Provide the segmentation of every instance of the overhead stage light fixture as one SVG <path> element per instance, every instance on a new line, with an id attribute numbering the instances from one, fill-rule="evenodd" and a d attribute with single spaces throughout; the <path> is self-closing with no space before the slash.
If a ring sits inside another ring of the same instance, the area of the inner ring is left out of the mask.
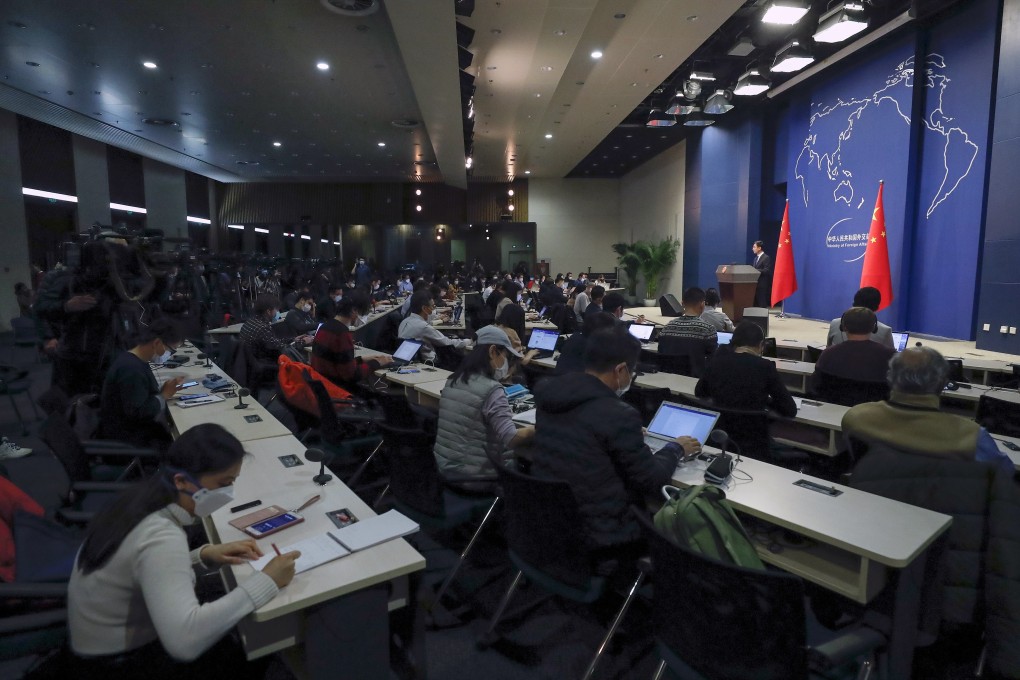
<path id="1" fill-rule="evenodd" d="M 806 15 L 810 8 L 807 2 L 803 0 L 772 0 L 768 4 L 765 12 L 761 19 L 763 23 L 779 24 L 784 25 L 791 25 L 795 24 Z"/>
<path id="2" fill-rule="evenodd" d="M 690 100 L 696 99 L 700 94 L 702 90 L 702 84 L 696 80 L 689 79 L 683 82 L 682 90 L 677 91 L 676 96 L 681 97 L 682 96 Z"/>
<path id="3" fill-rule="evenodd" d="M 704 108 L 704 113 L 716 115 L 726 113 L 734 108 L 732 101 L 732 93 L 723 89 L 718 89 L 706 101 Z"/>
<path id="4" fill-rule="evenodd" d="M 650 113 L 646 125 L 648 127 L 671 127 L 676 125 L 676 120 L 664 113 L 661 109 L 653 108 Z"/>
<path id="5" fill-rule="evenodd" d="M 714 81 L 715 79 L 714 73 L 704 70 L 692 70 L 690 77 L 692 80 L 699 81 Z"/>
<path id="6" fill-rule="evenodd" d="M 694 111 L 684 121 L 684 126 L 693 127 L 706 127 L 714 124 L 716 120 L 705 117 L 700 111 Z"/>
<path id="7" fill-rule="evenodd" d="M 761 75 L 757 68 L 751 68 L 740 77 L 733 91 L 735 95 L 742 96 L 754 96 L 766 91 L 771 87 L 771 83 Z"/>
<path id="8" fill-rule="evenodd" d="M 816 61 L 809 51 L 800 45 L 798 41 L 794 40 L 778 52 L 770 70 L 773 72 L 790 73 L 798 71 Z"/>
<path id="9" fill-rule="evenodd" d="M 698 109 L 698 106 L 692 102 L 679 101 L 675 101 L 665 111 L 666 114 L 675 115 L 686 115 Z"/>
<path id="10" fill-rule="evenodd" d="M 863 4 L 856 2 L 842 2 L 821 17 L 819 21 L 818 28 L 813 37 L 816 42 L 833 43 L 842 42 L 863 31 L 868 27 L 868 20 Z"/>

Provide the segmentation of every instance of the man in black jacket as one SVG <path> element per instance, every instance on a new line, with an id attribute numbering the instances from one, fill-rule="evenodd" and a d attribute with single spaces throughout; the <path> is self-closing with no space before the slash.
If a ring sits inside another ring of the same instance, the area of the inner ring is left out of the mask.
<path id="1" fill-rule="evenodd" d="M 653 454 L 644 442 L 641 417 L 637 411 L 619 398 L 632 385 L 641 346 L 624 328 L 616 327 L 592 334 L 585 352 L 585 371 L 552 378 L 536 389 L 537 416 L 532 471 L 537 476 L 567 481 L 571 486 L 584 522 L 584 531 L 598 561 L 627 556 L 635 545 L 640 545 L 640 527 L 628 510 L 630 504 L 644 505 L 646 499 L 655 497 L 670 479 L 680 457 L 696 454 L 702 445 L 691 437 L 680 437 Z"/>

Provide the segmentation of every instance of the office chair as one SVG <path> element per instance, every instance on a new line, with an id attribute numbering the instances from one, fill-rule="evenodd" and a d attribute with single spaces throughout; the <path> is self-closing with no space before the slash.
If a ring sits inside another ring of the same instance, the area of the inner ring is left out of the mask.
<path id="1" fill-rule="evenodd" d="M 504 528 L 510 559 L 517 571 L 490 622 L 488 629 L 476 643 L 481 649 L 490 646 L 499 638 L 496 630 L 514 593 L 524 578 L 552 594 L 583 604 L 594 604 L 607 593 L 607 577 L 596 575 L 586 540 L 578 530 L 583 524 L 578 506 L 568 482 L 531 477 L 501 464 L 496 468 L 506 507 Z M 639 571 L 594 655 L 584 676 L 585 680 L 591 677 L 644 579 L 644 573 Z"/>
<path id="2" fill-rule="evenodd" d="M 656 388 L 644 388 L 633 385 L 622 398 L 625 402 L 636 408 L 641 415 L 643 426 L 648 426 L 662 402 L 671 399 L 671 392 L 668 387 Z"/>
<path id="3" fill-rule="evenodd" d="M 389 476 L 389 492 L 393 497 L 396 508 L 426 529 L 437 532 L 447 531 L 478 522 L 475 530 L 450 571 L 436 592 L 433 604 L 439 603 L 473 548 L 479 536 L 495 515 L 500 497 L 491 493 L 468 493 L 451 486 L 459 482 L 494 483 L 497 477 L 461 477 L 440 474 L 433 451 L 435 435 L 422 429 L 395 426 L 388 423 L 379 424 L 383 439 L 381 455 Z"/>
<path id="4" fill-rule="evenodd" d="M 792 680 L 831 676 L 828 671 L 856 662 L 860 664 L 860 680 L 870 677 L 872 655 L 887 641 L 880 632 L 862 626 L 845 631 L 815 646 L 809 646 L 803 583 L 798 577 L 780 571 L 752 569 L 722 562 L 670 542 L 659 534 L 645 512 L 634 509 L 650 547 L 653 583 L 652 613 L 658 649 L 662 659 L 654 677 L 660 679 L 667 667 L 680 677 L 719 680 L 734 678 L 754 678 L 758 680 Z"/>
<path id="5" fill-rule="evenodd" d="M 1020 437 L 1020 404 L 997 398 L 988 394 L 982 394 L 979 399 L 975 420 L 983 427 L 991 433 L 1014 437 Z"/>
<path id="6" fill-rule="evenodd" d="M 863 381 L 837 376 L 815 370 L 813 381 L 813 396 L 822 401 L 850 407 L 863 403 L 878 401 L 883 401 L 889 398 L 890 390 L 887 381 Z"/>

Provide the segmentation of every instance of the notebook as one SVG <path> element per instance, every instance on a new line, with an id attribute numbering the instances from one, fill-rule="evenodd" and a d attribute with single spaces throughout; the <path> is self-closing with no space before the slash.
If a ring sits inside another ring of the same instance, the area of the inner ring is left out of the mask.
<path id="1" fill-rule="evenodd" d="M 629 333 L 644 344 L 650 342 L 655 326 L 654 324 L 644 324 L 632 323 L 629 327 Z"/>
<path id="2" fill-rule="evenodd" d="M 403 340 L 401 344 L 393 354 L 393 360 L 392 365 L 399 366 L 405 365 L 411 363 L 422 345 L 422 342 L 414 340 Z"/>
<path id="3" fill-rule="evenodd" d="M 715 427 L 720 414 L 716 412 L 671 402 L 663 401 L 648 427 L 645 437 L 645 442 L 654 453 L 678 437 L 686 435 L 694 438 L 703 444 L 708 441 L 709 435 Z"/>
<path id="4" fill-rule="evenodd" d="M 559 331 L 535 328 L 532 331 L 528 344 L 528 350 L 539 350 L 538 357 L 552 357 L 559 337 Z"/>
<path id="5" fill-rule="evenodd" d="M 190 408 L 224 401 L 222 397 L 215 395 L 207 395 L 189 400 L 183 401 L 178 400 L 177 406 L 181 408 Z"/>
<path id="6" fill-rule="evenodd" d="M 341 529 L 335 529 L 303 539 L 287 546 L 278 546 L 281 554 L 297 550 L 302 553 L 295 564 L 295 573 L 301 573 L 356 552 L 393 539 L 409 535 L 419 530 L 419 525 L 394 509 L 383 514 L 364 519 Z M 271 549 L 261 558 L 249 562 L 253 569 L 261 571 L 277 554 Z"/>
<path id="7" fill-rule="evenodd" d="M 732 340 L 733 334 L 732 332 L 717 332 L 717 341 L 719 345 L 729 344 Z"/>
<path id="8" fill-rule="evenodd" d="M 891 332 L 895 350 L 900 353 L 906 349 L 910 334 L 905 332 L 901 333 Z"/>

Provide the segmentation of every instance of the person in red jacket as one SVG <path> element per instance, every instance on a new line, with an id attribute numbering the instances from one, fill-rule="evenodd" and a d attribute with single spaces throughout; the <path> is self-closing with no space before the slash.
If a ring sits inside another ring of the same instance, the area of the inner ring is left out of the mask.
<path id="1" fill-rule="evenodd" d="M 369 357 L 355 357 L 354 337 L 349 328 L 357 323 L 357 319 L 369 313 L 369 302 L 366 295 L 359 291 L 343 297 L 337 305 L 335 317 L 325 322 L 318 330 L 313 338 L 311 364 L 313 368 L 334 383 L 341 386 L 349 386 L 358 382 L 379 368 L 391 364 L 392 358 L 386 355 L 377 355 Z"/>
<path id="2" fill-rule="evenodd" d="M 13 534 L 13 525 L 15 512 L 19 510 L 43 517 L 44 512 L 42 507 L 15 485 L 4 477 L 0 476 L 0 581 L 11 582 L 15 580 L 15 546 Z"/>

